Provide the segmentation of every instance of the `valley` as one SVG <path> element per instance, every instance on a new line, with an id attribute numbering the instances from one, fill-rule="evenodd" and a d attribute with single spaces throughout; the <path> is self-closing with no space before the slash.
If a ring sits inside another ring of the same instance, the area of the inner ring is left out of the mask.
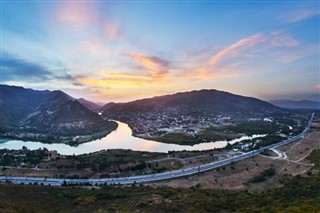
<path id="1" fill-rule="evenodd" d="M 100 107 L 91 104 L 84 100 L 80 103 L 62 92 L 54 92 L 54 97 L 60 97 L 43 101 L 37 106 L 30 106 L 29 110 L 17 124 L 9 117 L 13 115 L 5 98 L 0 106 L 9 113 L 1 116 L 6 120 L 1 129 L 5 144 L 13 143 L 15 137 L 28 141 L 32 140 L 52 143 L 47 146 L 60 143 L 73 149 L 84 149 L 94 143 L 100 144 L 97 151 L 87 153 L 67 155 L 46 148 L 30 149 L 24 146 L 20 149 L 0 149 L 0 190 L 10 194 L 12 190 L 17 190 L 11 183 L 19 184 L 21 196 L 28 196 L 27 189 L 38 190 L 59 186 L 63 188 L 55 189 L 58 193 L 68 194 L 69 198 L 52 196 L 52 200 L 63 199 L 67 202 L 73 201 L 73 207 L 83 207 L 99 210 L 103 196 L 113 196 L 108 211 L 120 211 L 125 210 L 116 203 L 125 202 L 125 208 L 136 209 L 146 213 L 160 204 L 165 206 L 165 211 L 172 211 L 181 204 L 174 197 L 184 191 L 186 197 L 191 196 L 190 200 L 197 199 L 208 193 L 216 193 L 226 199 L 233 193 L 242 196 L 247 193 L 247 199 L 251 200 L 258 194 L 268 192 L 262 199 L 269 199 L 270 190 L 285 191 L 291 183 L 313 184 L 319 176 L 318 156 L 320 127 L 319 112 L 292 110 L 276 107 L 260 100 L 235 95 L 214 90 L 202 90 L 160 97 L 123 104 L 110 104 Z M 141 142 L 145 146 L 155 146 L 154 151 L 144 151 L 111 148 L 106 150 L 102 142 L 108 133 L 112 139 L 119 143 L 124 132 L 126 136 L 124 144 Z M 207 199 L 198 207 L 200 212 L 204 210 L 219 210 L 222 206 L 208 207 L 207 201 L 212 203 L 212 199 Z M 10 203 L 14 198 L 0 200 L 0 208 L 18 208 Z M 126 199 L 136 194 L 151 193 L 151 197 L 143 196 L 135 200 L 135 205 Z M 215 99 L 224 100 L 233 99 L 217 108 L 215 103 L 208 103 L 207 99 Z M 160 145 L 179 148 L 158 152 Z M 235 98 L 238 104 L 236 108 L 225 109 Z M 194 211 L 192 206 L 185 204 L 180 210 Z M 70 203 L 58 208 L 70 211 Z M 210 144 L 214 147 L 201 150 L 196 147 L 205 147 Z M 111 190 L 112 195 L 105 195 L 106 190 Z M 233 210 L 240 206 L 224 207 Z M 122 197 L 121 193 L 126 191 L 129 195 Z M 251 109 L 250 113 L 245 112 L 246 107 Z M 259 204 L 256 208 L 260 210 L 264 208 Z M 181 150 L 182 146 L 191 150 Z M 166 205 L 174 201 L 174 206 Z M 123 123 L 113 120 L 119 120 L 128 124 Z M 200 104 L 194 107 L 195 102 Z"/>
<path id="2" fill-rule="evenodd" d="M 21 168 L 21 163 L 16 161 L 22 154 L 22 160 L 25 160 L 25 154 L 18 152 L 14 153 L 4 150 L 0 163 L 11 162 L 17 162 L 16 168 L 2 166 L 4 176 L 32 176 L 48 178 L 67 178 L 69 183 L 76 182 L 80 182 L 79 178 L 90 178 L 90 182 L 99 184 L 104 183 L 110 184 L 120 182 L 121 178 L 117 181 L 119 177 L 128 177 L 128 183 L 131 183 L 130 179 L 138 175 L 145 175 L 147 183 L 147 174 L 155 174 L 164 175 L 166 171 L 174 170 L 172 173 L 167 173 L 168 175 L 172 174 L 172 178 L 193 174 L 197 174 L 191 170 L 197 168 L 197 172 L 215 169 L 230 164 L 233 169 L 236 162 L 255 156 L 260 153 L 264 156 L 272 156 L 262 150 L 274 150 L 265 146 L 245 153 L 241 149 L 236 151 L 232 147 L 227 147 L 223 150 L 211 150 L 200 152 L 169 152 L 168 155 L 160 153 L 140 152 L 133 152 L 129 150 L 111 150 L 99 152 L 92 154 L 76 156 L 61 156 L 56 153 L 54 158 L 50 159 L 48 150 L 42 150 L 43 155 L 35 168 L 31 169 L 25 168 Z M 312 131 L 318 127 L 312 126 L 313 116 L 312 116 L 304 132 L 294 138 L 281 142 L 282 146 L 286 144 L 291 144 L 306 134 L 310 127 Z M 312 140 L 311 148 L 315 148 L 318 144 L 317 140 Z M 18 158 L 6 159 L 10 156 L 18 156 Z M 208 165 L 217 165 L 210 169 Z M 141 180 L 137 178 L 136 182 L 145 182 Z M 151 179 L 157 175 L 149 175 Z M 97 180 L 94 178 L 110 178 Z M 315 122 L 320 122 L 317 117 Z M 273 151 L 277 154 L 279 151 Z M 279 147 L 271 145 L 275 148 Z M 310 151 L 310 147 L 306 150 Z M 28 151 L 25 147 L 24 151 Z M 70 178 L 74 178 L 73 182 Z M 317 136 L 312 137 L 317 139 Z M 306 144 L 307 148 L 310 145 Z M 241 172 L 245 171 L 243 168 Z"/>
<path id="3" fill-rule="evenodd" d="M 263 161 L 268 158 L 258 156 L 254 159 L 249 159 L 233 165 L 234 169 L 229 166 L 219 171 L 203 173 L 186 179 L 183 178 L 168 182 L 162 182 L 150 184 L 133 184 L 129 187 L 113 185 L 96 187 L 62 187 L 27 185 L 0 184 L 0 211 L 9 212 L 21 212 L 25 211 L 38 212 L 42 211 L 51 212 L 124 212 L 128 211 L 147 212 L 228 212 L 275 212 L 279 209 L 283 212 L 318 212 L 320 208 L 319 203 L 320 190 L 319 185 L 320 178 L 319 165 L 320 154 L 319 149 L 313 149 L 319 137 L 319 122 L 314 127 L 304 140 L 283 148 L 293 155 L 298 153 L 306 157 L 304 162 L 315 166 L 300 168 L 298 164 L 284 160 Z M 250 180 L 249 173 L 258 176 L 271 167 L 271 163 L 277 173 L 267 177 L 265 181 L 257 183 L 245 183 Z M 307 152 L 300 153 L 298 146 Z M 247 175 L 243 176 L 242 168 L 246 171 Z"/>
<path id="4" fill-rule="evenodd" d="M 241 96 L 215 90 L 200 90 L 164 96 L 155 97 L 148 99 L 137 100 L 132 102 L 118 104 L 114 103 L 107 104 L 99 110 L 106 118 L 110 118 L 128 123 L 133 132 L 134 136 L 166 143 L 171 143 L 183 145 L 192 145 L 214 141 L 225 140 L 231 140 L 245 135 L 262 134 L 268 134 L 267 138 L 271 139 L 280 135 L 283 137 L 294 135 L 301 131 L 307 122 L 305 115 L 274 106 L 269 103 L 254 98 Z"/>
<path id="5" fill-rule="evenodd" d="M 320 213 L 320 70 L 319 31 L 320 5 L 318 0 L 296 1 L 172 0 L 0 0 L 0 208 L 0 213 L 229 213 Z"/>

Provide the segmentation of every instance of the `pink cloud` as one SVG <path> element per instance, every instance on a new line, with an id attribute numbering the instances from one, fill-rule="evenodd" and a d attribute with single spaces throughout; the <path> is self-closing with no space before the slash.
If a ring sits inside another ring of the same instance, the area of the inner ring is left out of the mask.
<path id="1" fill-rule="evenodd" d="M 94 56 L 103 57 L 101 58 L 106 58 L 110 53 L 104 49 L 103 44 L 103 42 L 98 39 L 95 39 L 84 42 L 79 48 L 79 50 L 83 52 L 86 52 Z"/>
<path id="2" fill-rule="evenodd" d="M 285 15 L 284 18 L 283 18 L 286 23 L 293 23 L 305 20 L 306 19 L 307 19 L 320 14 L 320 12 L 319 8 L 316 8 L 312 9 L 303 9 L 291 12 Z"/>
<path id="3" fill-rule="evenodd" d="M 204 64 L 196 68 L 195 68 L 191 75 L 197 76 L 202 78 L 206 78 L 211 76 L 216 77 L 237 76 L 234 72 L 234 70 L 244 70 L 240 68 L 245 64 L 254 62 L 254 58 L 280 50 L 281 55 L 277 54 L 279 58 L 275 60 L 286 62 L 291 62 L 303 57 L 307 54 L 304 50 L 302 54 L 301 51 L 297 52 L 297 48 L 300 47 L 300 41 L 299 41 L 282 31 L 274 31 L 272 32 L 262 33 L 258 33 L 253 35 L 246 38 L 243 38 L 215 53 L 205 62 L 201 62 Z M 288 53 L 288 48 L 290 48 L 290 52 Z M 249 59 L 251 60 L 244 60 Z"/>
<path id="4" fill-rule="evenodd" d="M 230 56 L 235 55 L 250 49 L 257 45 L 257 44 L 265 42 L 268 39 L 266 35 L 260 34 L 256 34 L 252 36 L 247 38 L 242 39 L 226 48 L 216 54 L 210 58 L 208 63 L 210 66 L 214 66 L 223 59 Z"/>
<path id="5" fill-rule="evenodd" d="M 95 20 L 96 19 L 97 9 L 97 2 L 93 1 L 79 1 L 81 2 L 73 1 L 62 1 L 58 6 L 56 13 L 58 20 L 64 22 L 80 27 L 89 24 Z"/>
<path id="6" fill-rule="evenodd" d="M 297 60 L 302 57 L 298 55 L 284 55 L 282 56 L 278 59 L 278 61 L 286 63 L 289 63 Z"/>
<path id="7" fill-rule="evenodd" d="M 244 38 L 229 46 L 225 48 L 216 54 L 211 57 L 208 63 L 209 65 L 214 66 L 224 59 L 233 56 L 237 55 L 244 54 L 251 50 L 254 51 L 259 51 L 270 48 L 277 47 L 294 47 L 299 46 L 300 42 L 288 35 L 284 35 L 282 32 L 276 31 L 278 32 L 266 33 L 261 33 L 253 35 L 247 38 Z M 254 57 L 254 55 L 250 55 L 250 57 Z"/>
<path id="8" fill-rule="evenodd" d="M 300 43 L 300 42 L 293 38 L 287 35 L 277 35 L 272 38 L 272 46 L 275 47 L 294 47 L 299 45 Z"/>
<path id="9" fill-rule="evenodd" d="M 256 56 L 248 53 L 251 52 L 249 51 L 266 48 L 260 45 L 264 44 L 270 40 L 270 35 L 264 34 L 258 33 L 260 34 L 255 34 L 249 37 L 241 39 L 211 56 L 207 62 L 203 63 L 203 65 L 197 68 L 195 72 L 196 76 L 201 76 L 205 77 L 212 76 L 216 77 L 223 76 L 234 76 L 234 74 L 227 73 L 221 74 L 216 73 L 222 71 L 227 72 L 233 69 L 238 69 L 234 65 L 239 65 L 239 62 L 234 62 L 230 64 L 230 62 L 225 62 L 226 60 L 239 55 L 243 56 L 252 57 L 251 58 Z M 210 72 L 214 72 L 214 74 L 209 74 Z"/>
<path id="10" fill-rule="evenodd" d="M 300 45 L 300 41 L 297 40 L 290 36 L 285 34 L 281 31 L 275 31 L 270 33 L 261 33 L 253 35 L 247 38 L 242 39 L 224 49 L 211 57 L 208 63 L 211 67 L 213 66 L 217 66 L 219 62 L 223 62 L 223 59 L 229 58 L 232 56 L 246 56 L 252 58 L 256 57 L 259 52 L 273 48 L 281 48 L 286 47 L 291 48 L 296 47 Z M 282 60 L 293 60 L 294 56 L 289 57 Z M 294 57 L 299 57 L 298 55 Z"/>
<path id="11" fill-rule="evenodd" d="M 108 38 L 111 39 L 115 39 L 120 37 L 121 35 L 121 33 L 118 25 L 115 21 L 107 20 L 104 25 L 105 32 Z"/>
<path id="12" fill-rule="evenodd" d="M 283 50 L 277 53 L 274 53 L 278 61 L 282 62 L 287 63 L 293 62 L 299 59 L 313 55 L 315 55 L 319 54 L 319 45 L 307 44 L 303 44 L 305 45 L 298 45 L 298 46 L 291 49 L 289 50 L 291 51 L 285 51 Z"/>
<path id="13" fill-rule="evenodd" d="M 56 16 L 57 20 L 61 22 L 70 26 L 76 27 L 77 30 L 83 30 L 84 27 L 95 27 L 95 29 L 99 30 L 109 39 L 115 39 L 121 37 L 120 28 L 117 22 L 110 17 L 105 15 L 103 17 L 99 12 L 99 1 L 62 1 L 58 6 L 56 10 Z"/>

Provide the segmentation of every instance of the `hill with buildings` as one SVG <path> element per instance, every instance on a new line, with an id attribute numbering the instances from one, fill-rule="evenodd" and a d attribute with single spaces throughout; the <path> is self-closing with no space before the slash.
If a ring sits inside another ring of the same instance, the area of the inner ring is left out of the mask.
<path id="1" fill-rule="evenodd" d="M 216 90 L 201 90 L 197 91 L 183 92 L 171 95 L 167 95 L 143 99 L 125 103 L 110 103 L 101 108 L 103 110 L 108 113 L 140 113 L 161 111 L 169 109 L 175 109 L 184 113 L 209 115 L 213 114 L 236 115 L 240 115 L 238 116 L 266 113 L 271 113 L 282 110 L 281 109 L 267 102 L 251 97 L 247 97 Z"/>

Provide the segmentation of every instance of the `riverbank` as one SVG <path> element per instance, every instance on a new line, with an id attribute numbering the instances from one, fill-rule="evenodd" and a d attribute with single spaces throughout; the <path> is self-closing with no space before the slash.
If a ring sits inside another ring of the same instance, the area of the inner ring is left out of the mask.
<path id="1" fill-rule="evenodd" d="M 80 135 L 82 134 L 72 135 L 54 135 L 50 133 L 43 133 L 21 132 L 9 132 L 1 134 L 1 137 L 4 138 L 15 140 L 30 141 L 36 141 L 48 144 L 59 143 L 67 144 L 71 146 L 77 146 L 82 143 L 88 142 L 94 140 L 100 139 L 104 137 L 105 137 L 118 128 L 118 123 L 117 123 L 113 121 L 108 121 L 113 123 L 112 124 L 112 125 L 107 128 L 109 129 L 103 130 L 92 134 Z M 94 130 L 91 131 L 94 132 Z"/>
<path id="2" fill-rule="evenodd" d="M 205 139 L 201 137 L 198 136 L 200 135 L 192 135 L 187 133 L 175 132 L 169 132 L 171 133 L 167 133 L 160 136 L 152 136 L 148 134 L 135 134 L 134 132 L 133 136 L 148 140 L 158 141 L 158 142 L 170 144 L 185 145 L 192 146 L 197 145 L 203 143 L 209 143 L 215 141 L 228 141 L 226 142 L 239 138 L 240 138 L 244 135 L 239 135 L 233 134 L 221 136 L 222 135 L 217 135 L 214 137 L 209 138 Z"/>

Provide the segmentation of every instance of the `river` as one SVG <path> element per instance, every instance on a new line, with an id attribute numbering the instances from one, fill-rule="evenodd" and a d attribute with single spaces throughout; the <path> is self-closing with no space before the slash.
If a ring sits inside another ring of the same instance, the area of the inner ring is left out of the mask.
<path id="1" fill-rule="evenodd" d="M 246 136 L 226 142 L 227 141 L 221 141 L 205 143 L 189 146 L 183 145 L 169 144 L 147 140 L 135 137 L 132 136 L 132 131 L 127 124 L 117 121 L 118 125 L 118 128 L 105 137 L 100 139 L 80 144 L 77 146 L 70 146 L 65 144 L 57 143 L 53 143 L 51 144 L 33 141 L 26 141 L 10 139 L 0 138 L 0 149 L 20 149 L 24 146 L 32 150 L 45 147 L 50 150 L 57 150 L 59 154 L 70 155 L 76 155 L 95 152 L 105 149 L 130 149 L 136 151 L 161 152 L 188 150 L 188 151 L 199 150 L 205 150 L 225 147 L 228 143 L 233 144 L 240 141 L 244 140 L 257 138 L 266 136 L 264 135 L 260 135 Z"/>

